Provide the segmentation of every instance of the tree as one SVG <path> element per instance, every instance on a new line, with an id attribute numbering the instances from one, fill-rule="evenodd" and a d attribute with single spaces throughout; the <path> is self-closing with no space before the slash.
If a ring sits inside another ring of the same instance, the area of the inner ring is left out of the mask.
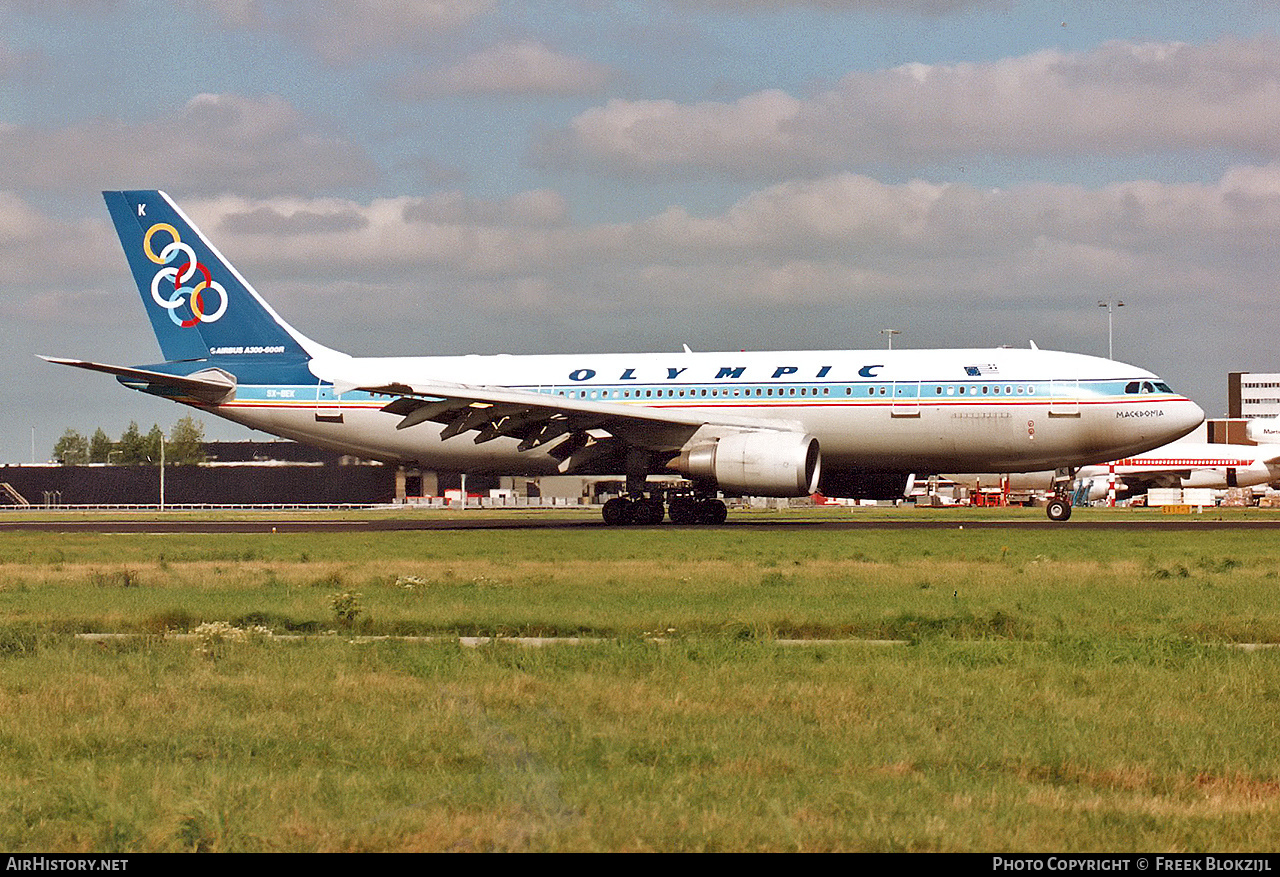
<path id="1" fill-rule="evenodd" d="M 69 427 L 55 445 L 53 451 L 53 458 L 63 465 L 82 465 L 89 462 L 89 442 L 84 436 Z"/>
<path id="2" fill-rule="evenodd" d="M 166 455 L 166 461 L 175 465 L 194 465 L 205 461 L 203 423 L 195 420 L 189 415 L 178 420 L 171 429 Z"/>
<path id="3" fill-rule="evenodd" d="M 138 465 L 147 463 L 147 455 L 146 440 L 142 435 L 136 421 L 131 421 L 128 427 L 121 436 L 117 446 L 119 453 L 119 462 L 123 465 Z"/>
<path id="4" fill-rule="evenodd" d="M 89 463 L 110 463 L 110 453 L 114 448 L 114 444 L 100 426 L 89 440 Z"/>
<path id="5" fill-rule="evenodd" d="M 164 441 L 164 436 L 158 424 L 153 424 L 153 426 L 144 439 L 146 457 L 143 462 L 149 465 L 159 466 L 162 458 L 162 450 L 161 446 Z"/>

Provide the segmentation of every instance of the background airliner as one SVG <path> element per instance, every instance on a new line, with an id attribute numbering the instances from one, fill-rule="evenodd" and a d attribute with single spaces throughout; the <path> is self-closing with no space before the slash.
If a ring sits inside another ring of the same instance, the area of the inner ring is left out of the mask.
<path id="1" fill-rule="evenodd" d="M 1178 441 L 1153 450 L 1120 458 L 1106 463 L 1082 466 L 1077 470 L 1072 490 L 1085 486 L 1089 500 L 1106 499 L 1113 479 L 1118 493 L 1125 495 L 1141 494 L 1152 488 L 1201 488 L 1220 489 L 1280 484 L 1280 432 L 1274 424 L 1250 422 L 1246 434 L 1257 445 Z M 946 475 L 948 479 L 972 488 L 982 485 L 993 486 L 1004 482 L 1011 491 L 1049 491 L 1054 489 L 1055 471 L 1042 471 L 1001 475 Z"/>
<path id="2" fill-rule="evenodd" d="M 868 497 L 900 495 L 910 472 L 975 472 L 1062 469 L 1147 451 L 1188 433 L 1203 421 L 1203 410 L 1146 371 L 1110 360 L 1033 348 L 906 351 L 815 351 L 356 358 L 319 345 L 287 324 L 162 191 L 116 191 L 103 193 L 165 361 L 131 368 L 63 358 L 51 361 L 113 374 L 126 386 L 187 404 L 265 432 L 365 457 L 447 471 L 537 476 L 547 474 L 624 475 L 628 494 L 605 505 L 607 523 L 659 523 L 667 510 L 675 523 L 719 523 L 726 517 L 717 491 L 727 495 Z M 669 492 L 647 484 L 649 475 L 684 474 L 692 487 Z M 1063 494 L 1049 505 L 1050 518 L 1066 519 L 1071 509 Z"/>

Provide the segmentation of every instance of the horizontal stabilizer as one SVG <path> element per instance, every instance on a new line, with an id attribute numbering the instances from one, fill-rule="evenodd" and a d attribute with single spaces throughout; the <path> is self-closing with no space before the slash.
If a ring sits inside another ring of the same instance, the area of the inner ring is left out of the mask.
<path id="1" fill-rule="evenodd" d="M 144 383 L 153 388 L 167 388 L 204 403 L 215 404 L 226 401 L 235 391 L 236 381 L 232 375 L 220 369 L 211 367 L 185 376 L 138 368 L 125 367 L 88 361 L 39 356 L 43 361 L 112 374 L 123 381 Z"/>

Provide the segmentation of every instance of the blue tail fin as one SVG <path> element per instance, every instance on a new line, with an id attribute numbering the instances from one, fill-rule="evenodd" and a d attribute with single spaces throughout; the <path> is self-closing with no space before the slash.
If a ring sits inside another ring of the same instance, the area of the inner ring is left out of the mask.
<path id="1" fill-rule="evenodd" d="M 153 191 L 109 191 L 103 193 L 147 313 L 166 361 L 216 358 L 221 355 L 269 355 L 306 356 L 315 345 L 283 321 L 163 192 Z"/>

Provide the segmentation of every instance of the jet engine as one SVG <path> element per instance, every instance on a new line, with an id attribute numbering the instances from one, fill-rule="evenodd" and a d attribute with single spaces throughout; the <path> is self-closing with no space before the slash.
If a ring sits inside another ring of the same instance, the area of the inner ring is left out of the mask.
<path id="1" fill-rule="evenodd" d="M 723 492 L 730 495 L 789 497 L 808 496 L 816 491 L 820 473 L 820 450 L 818 441 L 813 435 L 763 431 L 734 433 L 687 448 L 667 466 L 697 482 L 713 482 Z"/>
<path id="2" fill-rule="evenodd" d="M 1259 445 L 1280 443 L 1280 422 L 1273 420 L 1248 420 L 1246 427 L 1246 439 Z"/>

